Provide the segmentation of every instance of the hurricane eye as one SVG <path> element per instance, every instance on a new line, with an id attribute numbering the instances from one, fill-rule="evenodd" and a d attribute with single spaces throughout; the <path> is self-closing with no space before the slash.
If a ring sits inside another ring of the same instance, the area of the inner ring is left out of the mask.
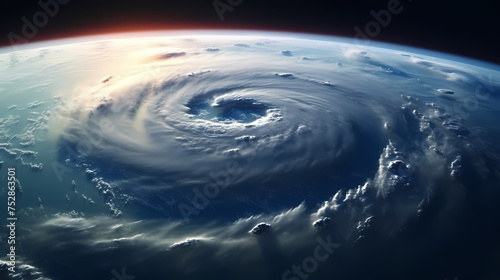
<path id="1" fill-rule="evenodd" d="M 248 97 L 243 97 L 239 95 L 228 94 L 214 97 L 206 97 L 194 99 L 188 102 L 187 107 L 188 108 L 187 113 L 197 118 L 207 120 L 214 122 L 222 122 L 251 123 L 267 115 L 269 109 L 273 107 L 273 106 L 259 102 L 255 99 Z"/>

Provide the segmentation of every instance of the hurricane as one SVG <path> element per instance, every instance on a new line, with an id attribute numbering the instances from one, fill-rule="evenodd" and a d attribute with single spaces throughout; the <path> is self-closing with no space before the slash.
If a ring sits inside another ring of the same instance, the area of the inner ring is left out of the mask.
<path id="1" fill-rule="evenodd" d="M 387 271 L 379 277 L 399 277 L 436 246 L 446 251 L 448 243 L 422 241 L 450 235 L 448 242 L 461 242 L 466 238 L 476 239 L 474 230 L 452 235 L 463 222 L 472 228 L 494 221 L 497 212 L 489 209 L 489 198 L 498 193 L 499 159 L 497 124 L 499 101 L 498 67 L 456 60 L 430 52 L 384 44 L 358 45 L 338 37 L 293 36 L 284 33 L 200 34 L 171 35 L 78 42 L 0 54 L 0 73 L 11 77 L 1 85 L 5 88 L 18 88 L 20 98 L 0 114 L 0 158 L 19 163 L 36 179 L 42 175 L 48 183 L 43 193 L 38 186 L 22 186 L 37 195 L 23 202 L 30 237 L 25 239 L 25 263 L 49 279 L 110 279 L 109 267 L 124 268 L 144 279 L 160 276 L 176 279 L 303 279 L 335 275 L 340 279 L 356 279 L 370 275 L 370 268 L 385 263 L 397 264 L 400 253 L 409 253 L 398 272 Z M 428 258 L 437 262 L 446 255 L 449 262 L 457 263 L 472 256 L 437 254 Z M 40 262 L 45 251 L 51 251 L 51 262 Z M 94 268 L 74 277 L 72 269 Z M 352 272 L 346 268 L 355 266 L 367 269 Z M 406 278 L 426 277 L 424 272 Z M 30 97 L 30 105 L 22 105 Z"/>

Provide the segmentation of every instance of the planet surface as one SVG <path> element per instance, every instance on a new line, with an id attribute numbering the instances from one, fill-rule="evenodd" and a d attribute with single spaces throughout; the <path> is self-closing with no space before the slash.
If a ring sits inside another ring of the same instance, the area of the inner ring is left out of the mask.
<path id="1" fill-rule="evenodd" d="M 0 263 L 0 278 L 5 279 L 469 279 L 498 279 L 500 213 L 497 204 L 500 193 L 500 124 L 500 66 L 424 50 L 372 42 L 363 45 L 344 38 L 288 33 L 217 31 L 147 33 L 78 38 L 0 49 L 0 144 L 1 200 L 5 207 L 0 213 L 6 224 L 0 235 L 4 250 Z"/>

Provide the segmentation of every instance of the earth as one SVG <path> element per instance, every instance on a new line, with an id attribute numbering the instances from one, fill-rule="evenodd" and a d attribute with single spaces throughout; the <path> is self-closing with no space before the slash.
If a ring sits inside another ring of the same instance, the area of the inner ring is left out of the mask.
<path id="1" fill-rule="evenodd" d="M 136 33 L 67 39 L 0 49 L 0 154 L 1 202 L 5 203 L 0 215 L 7 225 L 0 234 L 3 251 L 0 266 L 1 279 L 356 279 L 498 279 L 500 212 L 498 208 L 500 169 L 500 96 L 500 66 L 475 60 L 403 46 L 371 42 L 361 45 L 350 39 L 306 34 L 232 31 L 140 32 Z"/>

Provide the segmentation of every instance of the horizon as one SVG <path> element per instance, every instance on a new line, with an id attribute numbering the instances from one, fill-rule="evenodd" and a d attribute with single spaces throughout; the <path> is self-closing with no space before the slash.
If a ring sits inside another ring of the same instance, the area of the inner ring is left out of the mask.
<path id="1" fill-rule="evenodd" d="M 240 30 L 236 29 L 166 29 L 164 30 L 126 31 L 84 35 L 50 39 L 20 44 L 4 46 L 0 46 L 0 55 L 4 49 L 5 51 L 12 47 L 13 51 L 7 51 L 4 53 L 42 48 L 74 44 L 81 44 L 113 40 L 123 40 L 144 38 L 165 37 L 202 36 L 258 37 L 272 37 L 294 39 L 329 42 L 334 41 L 362 47 L 370 47 L 382 49 L 390 49 L 401 52 L 406 52 L 428 56 L 465 64 L 469 64 L 497 71 L 500 71 L 500 63 L 480 59 L 431 49 L 419 48 L 414 46 L 378 41 L 370 41 L 366 44 L 359 43 L 357 39 L 343 36 L 319 34 L 299 32 L 249 29 Z M 226 33 L 239 32 L 238 35 L 227 34 Z M 271 36 L 281 34 L 290 36 Z"/>

